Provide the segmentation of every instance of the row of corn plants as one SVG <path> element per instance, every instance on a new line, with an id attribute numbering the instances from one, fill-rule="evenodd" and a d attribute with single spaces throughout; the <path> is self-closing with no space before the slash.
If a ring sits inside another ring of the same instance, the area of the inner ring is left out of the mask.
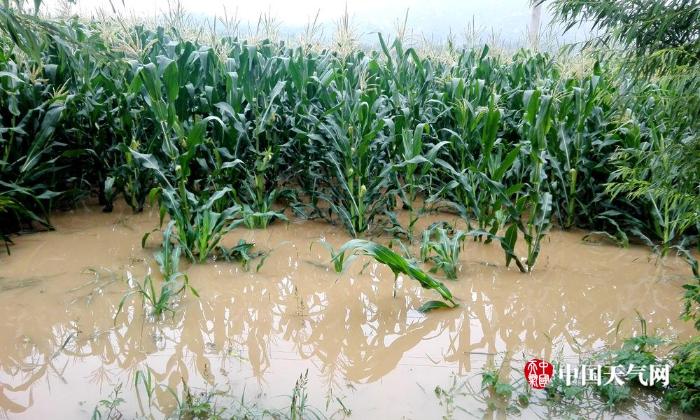
<path id="1" fill-rule="evenodd" d="M 620 172 L 620 160 L 641 160 L 682 134 L 692 135 L 694 120 L 672 125 L 668 111 L 652 99 L 667 94 L 664 86 L 626 84 L 611 75 L 614 63 L 602 61 L 578 76 L 565 75 L 555 59 L 546 54 L 520 51 L 507 58 L 493 54 L 487 49 L 452 51 L 449 60 L 423 57 L 414 49 L 379 36 L 377 51 L 334 52 L 263 41 L 255 44 L 233 38 L 220 39 L 216 49 L 184 38 L 175 30 L 134 26 L 107 41 L 96 24 L 78 21 L 54 22 L 3 9 L 2 55 L 0 59 L 0 218 L 5 241 L 12 232 L 50 225 L 50 210 L 66 207 L 87 196 L 96 195 L 108 211 L 118 199 L 140 212 L 150 196 L 175 225 L 174 237 L 188 259 L 200 262 L 224 252 L 219 243 L 225 233 L 239 226 L 262 228 L 287 217 L 322 218 L 345 228 L 354 238 L 385 231 L 415 239 L 415 223 L 425 211 L 440 210 L 457 213 L 468 226 L 467 236 L 475 240 L 500 243 L 507 261 L 526 273 L 535 267 L 543 239 L 551 226 L 590 228 L 626 245 L 630 237 L 658 244 L 662 253 L 697 239 L 697 218 L 675 223 L 676 215 L 697 206 L 692 188 L 682 203 L 641 194 L 630 196 L 615 182 L 627 174 Z M 664 161 L 649 161 L 647 178 L 670 169 Z M 620 102 L 627 91 L 646 93 L 646 100 Z M 399 208 L 408 210 L 408 221 L 398 220 Z"/>

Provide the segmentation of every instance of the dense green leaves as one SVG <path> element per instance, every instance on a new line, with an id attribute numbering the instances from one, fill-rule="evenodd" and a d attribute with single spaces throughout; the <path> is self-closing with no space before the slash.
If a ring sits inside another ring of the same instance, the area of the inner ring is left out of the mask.
<path id="1" fill-rule="evenodd" d="M 335 52 L 306 50 L 265 41 L 255 44 L 225 38 L 219 51 L 187 40 L 164 29 L 129 28 L 125 38 L 142 47 L 137 50 L 120 49 L 101 38 L 96 28 L 76 21 L 61 25 L 5 10 L 8 23 L 0 71 L 2 111 L 0 195 L 13 204 L 2 211 L 3 232 L 22 230 L 34 222 L 47 224 L 48 209 L 70 204 L 89 194 L 96 194 L 109 211 L 120 195 L 136 212 L 141 210 L 154 187 L 160 207 L 177 224 L 174 234 L 188 259 L 201 260 L 215 252 L 222 235 L 236 225 L 259 228 L 288 217 L 287 208 L 303 218 L 323 218 L 342 225 L 353 237 L 386 232 L 413 238 L 417 220 L 425 211 L 446 210 L 459 214 L 469 228 L 466 234 L 484 242 L 499 241 L 507 261 L 528 272 L 535 266 L 544 237 L 553 224 L 591 229 L 625 243 L 634 238 L 661 243 L 664 251 L 697 235 L 694 170 L 669 171 L 670 163 L 660 158 L 638 166 L 651 152 L 665 150 L 693 151 L 692 118 L 669 124 L 676 114 L 663 104 L 674 84 L 630 84 L 614 77 L 609 62 L 600 62 L 579 76 L 563 76 L 556 61 L 545 54 L 521 51 L 506 60 L 489 54 L 489 49 L 452 51 L 453 64 L 423 57 L 414 49 L 379 37 L 380 51 Z M 661 195 L 669 184 L 683 184 L 681 193 Z M 409 212 L 407 222 L 396 212 L 399 202 Z M 518 241 L 525 241 L 526 256 L 516 256 Z"/>

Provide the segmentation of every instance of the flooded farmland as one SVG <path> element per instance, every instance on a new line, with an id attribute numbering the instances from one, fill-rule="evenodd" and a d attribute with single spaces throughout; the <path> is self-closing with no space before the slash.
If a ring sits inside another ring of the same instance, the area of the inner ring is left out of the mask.
<path id="1" fill-rule="evenodd" d="M 317 221 L 275 223 L 266 230 L 237 229 L 225 239 L 232 244 L 241 237 L 270 253 L 257 273 L 255 260 L 247 272 L 240 264 L 218 261 L 181 267 L 201 297 L 188 293 L 161 322 L 144 317 L 141 301 L 132 295 L 117 316 L 122 297 L 147 271 L 159 272 L 153 258 L 156 240 L 141 249 L 141 235 L 158 225 L 157 211 L 134 215 L 125 207 L 103 214 L 98 206 L 87 206 L 52 218 L 57 230 L 17 237 L 10 257 L 0 256 L 0 412 L 11 418 L 73 418 L 90 416 L 96 404 L 121 384 L 122 414 L 127 418 L 167 415 L 175 409 L 176 400 L 166 386 L 180 394 L 184 382 L 195 392 L 213 393 L 249 412 L 287 406 L 297 379 L 307 372 L 309 404 L 319 415 L 337 418 L 438 418 L 451 412 L 501 417 L 505 412 L 491 412 L 479 394 L 480 373 L 489 366 L 511 365 L 517 371 L 528 358 L 577 361 L 580 354 L 621 343 L 621 339 L 639 331 L 638 314 L 647 321 L 649 330 L 671 339 L 686 340 L 694 335 L 692 325 L 679 320 L 681 285 L 687 280 L 688 267 L 672 257 L 659 264 L 646 248 L 623 248 L 581 241 L 586 232 L 552 231 L 544 243 L 539 262 L 531 275 L 505 268 L 499 245 L 466 241 L 457 281 L 444 281 L 458 299 L 460 307 L 421 314 L 416 308 L 434 296 L 411 279 L 399 276 L 394 297 L 394 276 L 390 270 L 362 256 L 340 275 L 330 268 L 328 251 L 317 243 L 324 239 L 335 247 L 350 239 L 342 229 Z M 645 396 L 623 410 L 626 416 L 646 418 L 660 414 L 658 401 Z M 159 385 L 150 398 L 133 387 L 138 372 L 149 372 Z M 534 405 L 524 408 L 525 413 L 547 417 L 547 408 Z M 420 219 L 426 225 L 433 220 L 456 221 L 454 216 L 443 214 Z M 456 391 L 449 399 L 435 389 Z"/>

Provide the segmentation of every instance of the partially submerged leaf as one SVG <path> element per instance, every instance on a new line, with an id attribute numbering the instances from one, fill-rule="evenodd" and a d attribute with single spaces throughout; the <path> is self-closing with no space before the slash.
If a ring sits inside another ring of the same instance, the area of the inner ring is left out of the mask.
<path id="1" fill-rule="evenodd" d="M 419 312 L 426 313 L 433 310 L 443 308 L 450 308 L 452 307 L 443 301 L 439 301 L 433 300 L 423 303 L 418 309 Z"/>

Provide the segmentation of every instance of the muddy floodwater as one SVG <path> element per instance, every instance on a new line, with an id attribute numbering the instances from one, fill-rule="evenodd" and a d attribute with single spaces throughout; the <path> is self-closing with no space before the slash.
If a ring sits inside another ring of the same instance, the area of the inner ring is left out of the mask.
<path id="1" fill-rule="evenodd" d="M 249 407 L 270 408 L 287 406 L 296 380 L 308 370 L 309 405 L 328 417 L 438 419 L 451 410 L 461 413 L 456 417 L 503 415 L 487 412 L 483 400 L 466 392 L 456 393 L 452 402 L 436 396 L 436 391 L 465 381 L 478 391 L 482 369 L 505 362 L 520 370 L 522 361 L 531 357 L 576 361 L 580 353 L 620 344 L 622 338 L 640 330 L 636 312 L 648 321 L 648 329 L 671 339 L 684 340 L 694 335 L 691 325 L 680 320 L 682 285 L 690 273 L 685 263 L 672 257 L 658 264 L 646 247 L 623 249 L 608 244 L 582 242 L 585 232 L 551 231 L 534 272 L 528 276 L 505 266 L 499 245 L 468 242 L 461 256 L 462 267 L 457 281 L 444 281 L 458 299 L 461 307 L 422 314 L 416 308 L 437 296 L 408 278 L 399 278 L 395 298 L 393 273 L 362 256 L 341 275 L 329 269 L 329 251 L 314 242 L 324 239 L 336 247 L 349 238 L 341 228 L 317 221 L 275 223 L 266 230 L 237 229 L 226 240 L 233 245 L 240 237 L 271 253 L 258 272 L 243 270 L 241 264 L 213 261 L 200 265 L 181 264 L 201 298 L 189 294 L 180 301 L 174 314 L 157 323 L 145 319 L 140 299 L 126 299 L 122 313 L 114 320 L 120 301 L 129 288 L 128 278 L 140 280 L 149 269 L 158 272 L 152 258 L 159 238 L 150 239 L 146 249 L 141 248 L 141 235 L 157 226 L 157 211 L 134 215 L 123 207 L 105 215 L 98 207 L 89 206 L 53 216 L 56 231 L 16 237 L 11 256 L 0 255 L 0 414 L 12 418 L 88 418 L 98 401 L 108 396 L 120 382 L 124 417 L 161 416 L 174 410 L 174 400 L 164 387 L 157 388 L 151 404 L 134 389 L 134 374 L 150 369 L 155 382 L 181 391 L 183 381 L 199 391 L 220 391 L 244 400 Z M 626 417 L 656 417 L 661 412 L 655 399 L 641 398 L 625 410 Z M 546 417 L 546 409 L 530 406 L 524 413 Z M 422 226 L 439 219 L 454 221 L 453 215 L 427 217 Z"/>

